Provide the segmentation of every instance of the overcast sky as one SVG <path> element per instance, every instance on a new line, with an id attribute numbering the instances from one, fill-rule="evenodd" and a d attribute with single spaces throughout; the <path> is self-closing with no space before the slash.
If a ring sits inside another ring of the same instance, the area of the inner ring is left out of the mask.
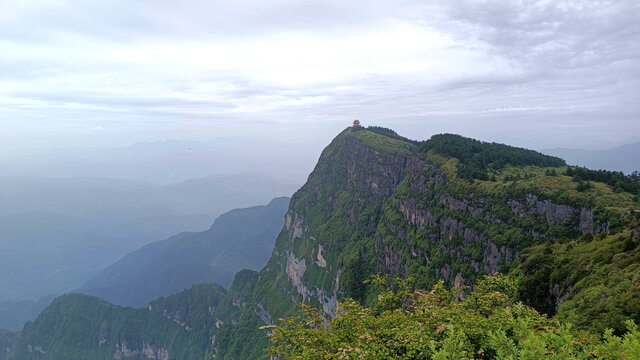
<path id="1" fill-rule="evenodd" d="M 221 137 L 265 137 L 321 147 L 357 117 L 366 125 L 387 126 L 410 138 L 425 139 L 435 133 L 447 132 L 538 149 L 556 147 L 605 148 L 640 140 L 640 3 L 636 0 L 531 1 L 295 0 L 186 0 L 180 1 L 158 0 L 0 0 L 0 150 L 10 155 L 34 148 L 128 145 L 135 142 L 174 139 L 206 140 Z"/>

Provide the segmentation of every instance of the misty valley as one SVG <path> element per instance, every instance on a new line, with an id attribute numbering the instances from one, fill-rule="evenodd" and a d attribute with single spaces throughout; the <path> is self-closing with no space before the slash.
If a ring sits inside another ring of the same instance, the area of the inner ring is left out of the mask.
<path id="1" fill-rule="evenodd" d="M 640 360 L 640 17 L 639 0 L 381 0 L 238 0 L 234 1 L 62 0 L 0 0 L 0 360 Z"/>
<path id="2" fill-rule="evenodd" d="M 435 135 L 424 141 L 410 140 L 387 128 L 362 126 L 358 122 L 344 130 L 325 148 L 303 186 L 257 174 L 219 175 L 166 185 L 120 179 L 1 177 L 2 267 L 0 314 L 0 359 L 259 359 L 265 357 L 292 359 L 350 358 L 354 359 L 497 358 L 633 358 L 640 348 L 640 302 L 636 301 L 640 282 L 640 177 L 637 171 L 632 174 L 567 165 L 563 159 L 526 149 L 449 134 Z"/>

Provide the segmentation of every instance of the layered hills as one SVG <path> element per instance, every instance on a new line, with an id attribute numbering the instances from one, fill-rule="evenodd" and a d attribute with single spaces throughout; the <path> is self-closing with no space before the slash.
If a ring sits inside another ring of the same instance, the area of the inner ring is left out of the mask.
<path id="1" fill-rule="evenodd" d="M 160 185 L 139 181 L 105 178 L 37 178 L 0 176 L 0 270 L 0 302 L 29 300 L 36 301 L 44 295 L 59 294 L 78 288 L 99 271 L 128 253 L 150 243 L 184 231 L 205 231 L 219 215 L 232 209 L 263 204 L 278 196 L 290 196 L 300 185 L 256 174 L 213 175 L 167 185 Z"/>
<path id="2" fill-rule="evenodd" d="M 268 260 L 275 240 L 283 224 L 283 218 L 288 206 L 289 198 L 281 197 L 273 200 L 267 205 L 233 210 L 221 215 L 208 230 L 202 232 L 182 233 L 161 241 L 149 244 L 129 254 L 117 262 L 108 267 L 84 285 L 80 292 L 98 296 L 115 304 L 133 306 L 143 306 L 153 299 L 175 293 L 200 282 L 217 283 L 228 289 L 236 272 L 245 269 L 260 270 Z"/>
<path id="3" fill-rule="evenodd" d="M 639 290 L 638 257 L 640 206 L 640 179 L 618 173 L 569 167 L 562 159 L 515 147 L 478 141 L 451 134 L 438 135 L 421 142 L 406 139 L 387 129 L 372 127 L 349 127 L 339 134 L 324 151 L 305 185 L 291 199 L 282 228 L 268 263 L 259 273 L 241 272 L 227 293 L 243 293 L 224 306 L 215 307 L 227 317 L 205 318 L 204 323 L 213 326 L 204 352 L 217 359 L 259 359 L 267 342 L 257 327 L 276 323 L 278 318 L 295 314 L 298 302 L 316 306 L 329 317 L 335 316 L 338 302 L 351 297 L 364 304 L 373 303 L 381 289 L 362 283 L 375 273 L 404 278 L 413 277 L 416 288 L 429 289 L 440 280 L 465 295 L 482 275 L 503 272 L 519 280 L 518 293 L 522 301 L 551 316 L 573 322 L 585 330 L 597 320 L 617 330 L 625 318 L 640 321 L 640 313 L 633 295 Z M 72 349 L 76 346 L 65 334 L 73 328 L 73 322 L 63 327 L 45 326 L 45 316 L 55 303 L 35 321 L 26 326 L 22 333 L 0 335 L 4 343 L 12 343 L 9 358 L 36 359 L 35 345 L 47 353 L 57 344 Z M 137 344 L 168 348 L 169 337 L 180 345 L 181 335 L 173 334 L 154 342 L 138 340 Z M 100 332 L 95 329 L 86 332 L 97 355 L 100 350 Z M 194 297 L 181 295 L 174 303 L 189 304 Z M 171 358 L 183 358 L 177 350 L 168 350 Z M 109 348 L 114 358 L 117 354 L 119 347 Z M 35 341 L 59 337 L 57 342 Z M 141 327 L 138 335 L 151 331 Z"/>
<path id="4" fill-rule="evenodd" d="M 236 277 L 241 286 L 232 285 L 229 292 L 217 284 L 198 284 L 179 293 L 150 302 L 146 308 L 119 307 L 94 296 L 79 294 L 69 294 L 58 297 L 34 322 L 27 323 L 21 333 L 0 333 L 0 344 L 4 345 L 0 359 L 127 359 L 154 359 L 158 360 L 177 359 L 198 359 L 211 358 L 212 344 L 215 344 L 215 332 L 227 321 L 231 321 L 235 309 L 246 306 L 246 299 L 242 297 L 244 289 L 254 281 L 257 273 L 246 270 L 238 273 Z"/>

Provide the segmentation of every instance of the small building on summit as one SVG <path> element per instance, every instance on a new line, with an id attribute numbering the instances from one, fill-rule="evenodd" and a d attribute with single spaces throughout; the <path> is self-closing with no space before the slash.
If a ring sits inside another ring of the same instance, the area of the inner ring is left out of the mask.
<path id="1" fill-rule="evenodd" d="M 358 120 L 354 120 L 353 123 L 353 127 L 360 127 L 361 125 L 360 126 L 360 121 Z"/>

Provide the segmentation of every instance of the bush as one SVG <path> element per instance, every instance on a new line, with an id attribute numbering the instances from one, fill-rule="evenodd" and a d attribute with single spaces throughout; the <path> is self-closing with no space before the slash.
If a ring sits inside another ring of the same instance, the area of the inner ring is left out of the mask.
<path id="1" fill-rule="evenodd" d="M 461 301 L 457 301 L 460 290 L 447 290 L 441 281 L 429 291 L 411 291 L 408 282 L 396 281 L 393 290 L 388 290 L 380 295 L 374 307 L 366 308 L 352 300 L 340 304 L 340 312 L 336 318 L 327 320 L 322 311 L 305 305 L 300 305 L 303 316 L 281 320 L 281 325 L 262 327 L 271 332 L 269 337 L 273 344 L 267 351 L 269 355 L 290 359 L 536 359 L 635 359 L 640 357 L 640 332 L 636 324 L 631 321 L 627 322 L 628 333 L 621 337 L 614 336 L 609 329 L 601 341 L 591 334 L 575 331 L 570 325 L 551 320 L 523 304 L 514 302 L 515 285 L 508 277 L 496 275 L 492 277 L 486 277 L 478 283 L 474 292 Z M 387 279 L 374 278 L 376 284 L 385 284 Z"/>

